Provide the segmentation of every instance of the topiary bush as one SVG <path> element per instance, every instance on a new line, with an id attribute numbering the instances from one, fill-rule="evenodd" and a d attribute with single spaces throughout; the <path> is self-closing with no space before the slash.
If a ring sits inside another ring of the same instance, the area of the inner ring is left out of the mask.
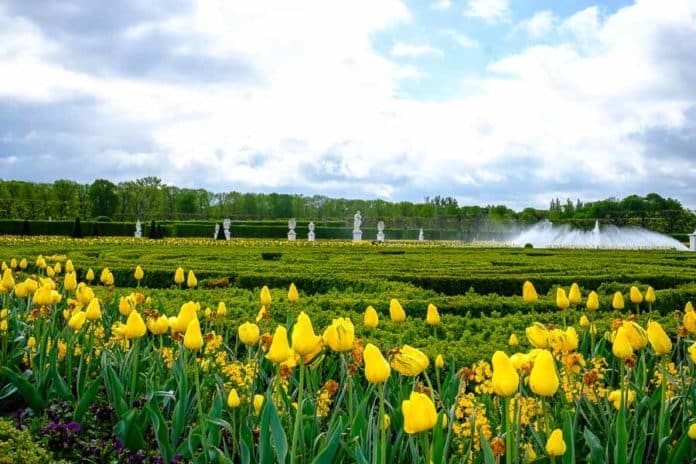
<path id="1" fill-rule="evenodd" d="M 17 429 L 13 422 L 0 418 L 0 464 L 14 464 L 18 463 L 29 464 L 41 464 L 53 462 L 51 454 L 36 443 L 28 431 Z"/>

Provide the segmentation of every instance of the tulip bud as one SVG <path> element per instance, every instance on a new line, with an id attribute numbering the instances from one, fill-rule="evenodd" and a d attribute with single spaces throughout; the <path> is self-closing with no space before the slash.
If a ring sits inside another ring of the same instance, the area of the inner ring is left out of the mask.
<path id="1" fill-rule="evenodd" d="M 586 305 L 587 310 L 591 311 L 595 311 L 599 309 L 599 300 L 598 295 L 595 291 L 591 291 L 588 296 L 587 300 Z"/>
<path id="2" fill-rule="evenodd" d="M 536 303 L 538 299 L 537 293 L 533 285 L 530 281 L 526 281 L 523 285 L 523 301 L 526 303 Z"/>
<path id="3" fill-rule="evenodd" d="M 629 296 L 632 303 L 637 305 L 643 302 L 643 296 L 640 291 L 636 286 L 631 286 Z"/>
<path id="4" fill-rule="evenodd" d="M 391 422 L 390 417 L 389 415 L 385 413 L 383 417 L 383 421 L 382 425 L 384 429 L 388 429 L 390 425 Z"/>
<path id="5" fill-rule="evenodd" d="M 660 324 L 654 321 L 649 321 L 647 331 L 648 339 L 657 356 L 665 355 L 670 353 L 672 348 L 672 344 L 670 339 L 665 332 Z"/>
<path id="6" fill-rule="evenodd" d="M 53 268 L 55 274 L 60 274 L 62 271 L 62 267 L 60 262 L 56 262 Z"/>
<path id="7" fill-rule="evenodd" d="M 66 291 L 73 291 L 76 289 L 77 285 L 77 279 L 75 273 L 72 271 L 67 271 L 64 278 L 63 286 Z"/>
<path id="8" fill-rule="evenodd" d="M 236 389 L 232 388 L 234 389 L 231 389 L 228 395 L 227 401 L 228 407 L 232 408 L 232 409 L 236 408 L 240 406 L 241 402 Z"/>
<path id="9" fill-rule="evenodd" d="M 512 333 L 509 338 L 508 342 L 509 346 L 513 347 L 517 347 L 519 345 L 519 341 L 516 335 L 517 334 Z"/>
<path id="10" fill-rule="evenodd" d="M 269 350 L 265 357 L 274 363 L 279 364 L 285 361 L 292 356 L 287 336 L 287 331 L 285 327 L 279 325 L 276 329 Z"/>
<path id="11" fill-rule="evenodd" d="M 607 400 L 613 403 L 616 410 L 620 409 L 621 405 L 621 396 L 622 390 L 614 390 L 607 395 Z M 628 390 L 626 396 L 626 402 L 625 406 L 627 407 L 631 405 L 635 398 L 636 394 L 635 390 Z"/>
<path id="12" fill-rule="evenodd" d="M 174 280 L 177 285 L 182 285 L 185 280 L 184 274 L 184 270 L 182 267 L 178 267 L 175 271 L 174 278 Z"/>
<path id="13" fill-rule="evenodd" d="M 144 276 L 144 272 L 141 266 L 139 265 L 137 265 L 134 272 L 134 278 L 139 282 Z"/>
<path id="14" fill-rule="evenodd" d="M 398 300 L 393 297 L 390 301 L 389 307 L 390 317 L 393 322 L 404 322 L 406 319 L 406 314 L 403 308 Z"/>
<path id="15" fill-rule="evenodd" d="M 288 294 L 288 301 L 292 303 L 298 302 L 299 298 L 299 294 L 296 287 L 294 283 L 291 283 L 289 287 Z"/>
<path id="16" fill-rule="evenodd" d="M 321 337 L 317 336 L 314 331 L 311 320 L 307 314 L 301 311 L 297 318 L 297 321 L 293 327 L 292 338 L 292 347 L 295 352 L 301 356 L 305 356 L 315 351 L 318 344 L 321 344 Z"/>
<path id="17" fill-rule="evenodd" d="M 49 266 L 48 265 L 45 269 L 46 271 L 46 275 L 51 278 L 55 276 L 55 272 L 53 268 Z"/>
<path id="18" fill-rule="evenodd" d="M 197 286 L 198 282 L 196 277 L 193 271 L 189 270 L 188 276 L 187 279 L 187 287 L 190 288 L 194 288 Z"/>
<path id="19" fill-rule="evenodd" d="M 584 328 L 588 328 L 590 326 L 590 322 L 587 316 L 586 315 L 582 315 L 580 319 L 580 326 Z"/>
<path id="20" fill-rule="evenodd" d="M 379 318 L 378 314 L 374 308 L 370 304 L 366 310 L 364 316 L 364 325 L 369 328 L 375 328 L 378 326 Z"/>
<path id="21" fill-rule="evenodd" d="M 10 263 L 10 268 L 14 270 L 15 269 L 16 269 L 18 264 L 16 258 L 11 258 Z"/>
<path id="22" fill-rule="evenodd" d="M 554 457 L 561 456 L 566 453 L 566 446 L 561 429 L 555 429 L 551 434 L 548 439 L 545 448 L 548 455 Z"/>
<path id="23" fill-rule="evenodd" d="M 444 366 L 444 360 L 442 355 L 440 354 L 438 354 L 435 360 L 435 367 L 438 369 L 442 369 Z"/>
<path id="24" fill-rule="evenodd" d="M 654 303 L 656 298 L 654 289 L 650 286 L 649 286 L 645 294 L 645 301 L 650 304 Z"/>
<path id="25" fill-rule="evenodd" d="M 541 396 L 553 396 L 559 388 L 559 381 L 554 360 L 551 354 L 548 350 L 543 350 L 537 355 L 529 377 L 529 385 L 534 393 Z"/>
<path id="26" fill-rule="evenodd" d="M 134 307 L 131 301 L 128 297 L 121 297 L 119 300 L 119 304 L 118 308 L 120 313 L 124 316 L 129 316 L 132 311 L 133 311 Z"/>
<path id="27" fill-rule="evenodd" d="M 626 330 L 623 326 L 619 327 L 614 338 L 612 349 L 613 354 L 618 358 L 624 360 L 630 357 L 633 353 L 633 349 L 630 343 Z"/>
<path id="28" fill-rule="evenodd" d="M 683 322 L 684 326 L 689 333 L 696 333 L 696 311 L 691 310 L 685 313 L 683 317 Z M 15 294 L 17 289 L 15 288 Z"/>
<path id="29" fill-rule="evenodd" d="M 696 422 L 690 425 L 688 429 L 688 435 L 692 440 L 696 440 Z"/>
<path id="30" fill-rule="evenodd" d="M 263 406 L 264 402 L 264 396 L 260 394 L 255 394 L 253 400 L 253 406 L 256 414 L 257 416 L 260 412 Z"/>
<path id="31" fill-rule="evenodd" d="M 227 311 L 225 303 L 222 301 L 220 301 L 216 310 L 216 313 L 217 317 L 222 317 L 226 315 Z"/>
<path id="32" fill-rule="evenodd" d="M 8 292 L 12 290 L 14 288 L 15 284 L 15 283 L 12 271 L 10 268 L 6 268 L 3 273 L 2 280 L 2 285 Z"/>
<path id="33" fill-rule="evenodd" d="M 88 305 L 86 312 L 86 316 L 87 320 L 91 321 L 95 321 L 101 319 L 102 314 L 101 313 L 101 308 L 99 300 L 96 298 L 92 298 Z"/>
<path id="34" fill-rule="evenodd" d="M 577 283 L 573 283 L 570 288 L 568 295 L 568 299 L 570 304 L 580 304 L 582 300 L 580 289 Z"/>
<path id="35" fill-rule="evenodd" d="M 80 330 L 83 326 L 86 321 L 86 313 L 82 311 L 78 311 L 73 314 L 69 320 L 68 324 L 70 328 L 76 332 Z"/>
<path id="36" fill-rule="evenodd" d="M 263 286 L 260 293 L 260 297 L 261 303 L 263 306 L 270 307 L 272 300 L 271 294 L 269 289 L 267 286 Z"/>
<path id="37" fill-rule="evenodd" d="M 696 342 L 695 342 L 691 344 L 691 345 L 688 349 L 689 356 L 691 360 L 692 363 L 696 364 Z"/>
<path id="38" fill-rule="evenodd" d="M 37 258 L 36 262 L 36 266 L 41 269 L 45 269 L 47 266 L 47 264 L 45 260 L 42 255 L 39 255 Z"/>
<path id="39" fill-rule="evenodd" d="M 145 335 L 147 329 L 145 324 L 141 316 L 137 311 L 133 310 L 129 315 L 126 323 L 126 327 L 124 332 L 126 339 L 135 339 L 140 338 Z"/>
<path id="40" fill-rule="evenodd" d="M 612 304 L 613 309 L 618 310 L 623 310 L 624 308 L 624 301 L 623 296 L 621 292 L 617 291 L 614 295 L 613 297 Z"/>
<path id="41" fill-rule="evenodd" d="M 95 278 L 95 274 L 92 268 L 88 268 L 88 270 L 85 276 L 85 280 L 86 280 L 91 283 Z"/>
<path id="42" fill-rule="evenodd" d="M 402 401 L 402 411 L 404 419 L 404 431 L 408 434 L 413 434 L 430 430 L 434 427 L 437 422 L 437 412 L 434 404 L 429 396 L 422 393 L 412 392 L 409 399 Z"/>
<path id="43" fill-rule="evenodd" d="M 26 269 L 28 265 L 26 258 L 23 258 L 20 260 L 19 267 L 22 270 L 26 270 Z"/>
<path id="44" fill-rule="evenodd" d="M 260 336 L 260 329 L 256 324 L 245 322 L 239 326 L 238 331 L 238 335 L 241 342 L 246 345 L 252 345 L 258 343 Z"/>
<path id="45" fill-rule="evenodd" d="M 65 263 L 65 269 L 66 273 L 69 272 L 75 272 L 75 269 L 73 264 L 71 260 L 69 258 Z"/>
<path id="46" fill-rule="evenodd" d="M 384 382 L 389 378 L 391 370 L 389 364 L 383 356 L 379 349 L 374 345 L 369 342 L 363 351 L 363 358 L 365 365 L 365 377 L 369 383 L 380 384 Z"/>
<path id="47" fill-rule="evenodd" d="M 549 331 L 541 324 L 537 322 L 531 326 L 526 328 L 525 332 L 527 337 L 530 342 L 535 348 L 539 348 L 544 349 L 548 347 Z"/>
<path id="48" fill-rule="evenodd" d="M 493 390 L 498 396 L 507 397 L 516 393 L 519 386 L 519 376 L 510 360 L 504 352 L 500 351 L 496 351 L 492 358 L 493 373 L 492 378 L 492 386 Z"/>
<path id="49" fill-rule="evenodd" d="M 427 312 L 426 321 L 428 325 L 432 326 L 436 326 L 440 324 L 440 316 L 437 308 L 434 304 L 430 303 L 427 308 Z"/>
<path id="50" fill-rule="evenodd" d="M 568 308 L 570 304 L 569 300 L 567 297 L 564 289 L 559 287 L 558 289 L 557 287 L 556 298 L 556 303 L 558 308 L 562 310 L 564 310 Z"/>
<path id="51" fill-rule="evenodd" d="M 200 326 L 198 319 L 194 318 L 189 322 L 185 332 L 184 339 L 184 347 L 188 349 L 193 351 L 197 351 L 201 349 L 203 345 L 203 338 L 201 333 Z"/>

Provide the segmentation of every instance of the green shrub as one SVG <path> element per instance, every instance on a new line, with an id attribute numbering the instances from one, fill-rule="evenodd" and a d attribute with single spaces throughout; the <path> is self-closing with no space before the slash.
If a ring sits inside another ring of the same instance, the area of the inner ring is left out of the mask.
<path id="1" fill-rule="evenodd" d="M 0 418 L 0 464 L 43 464 L 53 462 L 51 454 L 36 443 L 34 439 L 27 430 L 18 430 L 12 422 L 4 419 Z"/>

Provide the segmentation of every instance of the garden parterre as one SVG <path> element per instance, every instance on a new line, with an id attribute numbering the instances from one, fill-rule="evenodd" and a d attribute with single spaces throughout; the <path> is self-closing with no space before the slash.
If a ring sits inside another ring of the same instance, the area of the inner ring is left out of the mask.
<path id="1" fill-rule="evenodd" d="M 3 237 L 1 340 L 0 408 L 58 458 L 69 460 L 152 462 L 453 462 L 579 462 L 636 462 L 649 461 L 686 462 L 694 457 L 694 372 L 696 317 L 687 302 L 692 296 L 688 255 L 665 252 L 595 252 L 492 250 L 399 244 L 387 247 L 333 243 L 291 245 L 275 242 L 223 244 L 207 249 L 211 242 L 174 240 L 159 246 L 127 240 L 85 241 L 50 239 L 36 243 Z M 610 272 L 609 261 L 622 270 L 598 286 L 553 286 L 538 295 L 520 283 L 509 296 L 468 290 L 443 293 L 421 286 L 416 278 L 453 277 L 467 268 L 471 279 L 504 275 L 512 282 L 523 277 L 520 267 L 530 266 L 564 280 L 595 269 L 588 279 Z M 301 281 L 307 274 L 333 280 L 306 291 L 302 286 L 252 286 L 256 279 Z M 149 272 L 166 272 L 168 283 L 147 287 Z M 279 261 L 263 261 L 258 254 L 270 250 L 283 254 Z M 633 279 L 654 272 L 655 282 Z M 663 285 L 669 276 L 680 278 L 674 286 Z M 233 286 L 213 289 L 225 278 Z M 330 261 L 347 266 L 331 272 Z"/>

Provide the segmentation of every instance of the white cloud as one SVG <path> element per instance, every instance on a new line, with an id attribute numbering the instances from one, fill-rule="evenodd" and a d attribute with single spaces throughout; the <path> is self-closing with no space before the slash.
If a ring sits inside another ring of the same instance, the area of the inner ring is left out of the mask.
<path id="1" fill-rule="evenodd" d="M 419 45 L 409 44 L 402 42 L 396 42 L 389 53 L 395 57 L 412 57 L 435 56 L 439 57 L 444 56 L 444 53 L 440 50 L 429 45 Z"/>
<path id="2" fill-rule="evenodd" d="M 597 6 L 592 6 L 578 12 L 569 17 L 562 22 L 559 27 L 559 32 L 567 33 L 579 41 L 585 43 L 590 40 L 595 40 L 600 27 L 599 12 Z"/>
<path id="3" fill-rule="evenodd" d="M 480 45 L 478 42 L 467 35 L 463 33 L 459 32 L 454 29 L 445 29 L 440 32 L 441 34 L 455 41 L 460 47 L 465 48 L 476 48 Z"/>
<path id="4" fill-rule="evenodd" d="M 464 12 L 465 16 L 476 17 L 484 19 L 486 21 L 491 23 L 507 19 L 510 13 L 508 0 L 469 0 L 466 8 Z"/>
<path id="5" fill-rule="evenodd" d="M 518 29 L 524 31 L 530 38 L 535 39 L 541 38 L 553 30 L 558 19 L 552 11 L 547 10 L 537 12 L 531 17 L 523 21 L 518 25 Z"/>
<path id="6" fill-rule="evenodd" d="M 436 2 L 432 3 L 431 2 L 430 8 L 436 10 L 445 10 L 449 9 L 452 5 L 453 4 L 452 0 L 437 0 Z"/>

